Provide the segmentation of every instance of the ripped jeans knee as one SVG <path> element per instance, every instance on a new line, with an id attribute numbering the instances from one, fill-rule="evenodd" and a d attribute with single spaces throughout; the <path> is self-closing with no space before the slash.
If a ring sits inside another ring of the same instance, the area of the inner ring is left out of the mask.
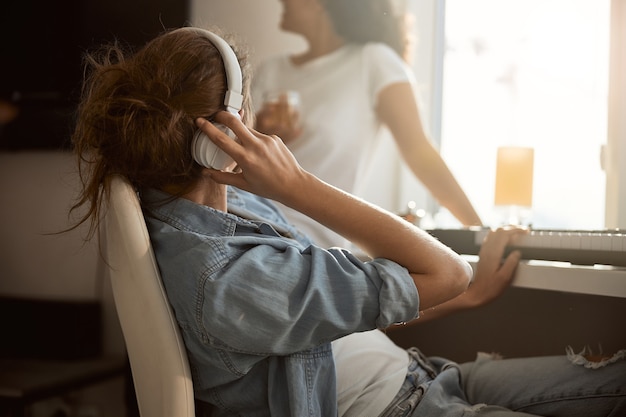
<path id="1" fill-rule="evenodd" d="M 566 349 L 566 356 L 573 364 L 582 366 L 591 369 L 597 369 L 626 358 L 626 349 L 620 350 L 614 354 L 610 355 L 605 355 L 601 352 L 598 354 L 593 353 L 591 349 L 587 345 L 580 353 L 575 353 L 572 347 L 568 346 Z"/>

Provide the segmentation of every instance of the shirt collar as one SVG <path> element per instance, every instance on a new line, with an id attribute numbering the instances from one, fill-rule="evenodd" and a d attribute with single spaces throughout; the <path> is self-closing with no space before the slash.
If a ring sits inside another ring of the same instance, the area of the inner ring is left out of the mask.
<path id="1" fill-rule="evenodd" d="M 293 234 L 287 226 L 279 212 L 270 210 L 271 203 L 255 195 L 228 187 L 228 213 L 210 207 L 199 204 L 184 198 L 175 198 L 169 194 L 153 188 L 147 188 L 141 191 L 140 196 L 145 215 L 156 218 L 181 229 L 185 229 L 203 234 L 234 236 L 236 227 L 247 227 L 255 229 L 261 229 L 265 234 L 269 232 L 267 226 L 274 230 L 273 234 L 292 238 Z M 259 205 L 264 200 L 265 206 Z M 261 212 L 260 216 L 257 212 Z"/>

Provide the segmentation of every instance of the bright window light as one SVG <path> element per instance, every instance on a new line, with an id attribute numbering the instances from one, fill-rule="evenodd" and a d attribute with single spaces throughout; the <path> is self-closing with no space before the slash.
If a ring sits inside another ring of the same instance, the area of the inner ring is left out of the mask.
<path id="1" fill-rule="evenodd" d="M 461 185 L 465 189 L 485 223 L 494 226 L 503 220 L 494 206 L 494 197 L 497 147 L 510 145 L 534 148 L 534 175 L 532 209 L 529 221 L 534 228 L 571 229 L 600 229 L 604 227 L 605 176 L 600 163 L 600 151 L 607 138 L 607 97 L 608 93 L 610 0 L 447 0 L 445 8 L 445 46 L 444 51 L 441 126 L 441 151 Z"/>

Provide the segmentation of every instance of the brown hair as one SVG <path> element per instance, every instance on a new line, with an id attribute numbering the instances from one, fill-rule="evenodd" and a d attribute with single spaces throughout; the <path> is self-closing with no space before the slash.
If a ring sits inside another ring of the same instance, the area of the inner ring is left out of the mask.
<path id="1" fill-rule="evenodd" d="M 408 63 L 411 58 L 411 48 L 414 41 L 409 30 L 412 20 L 410 15 L 406 13 L 399 13 L 394 6 L 393 0 L 321 0 L 330 17 L 335 31 L 348 42 L 360 43 L 377 42 L 385 43 L 393 49 Z"/>
<path id="2" fill-rule="evenodd" d="M 207 38 L 196 32 L 187 30 L 168 30 L 149 42 L 134 55 L 127 54 L 118 44 L 106 45 L 85 57 L 86 74 L 72 140 L 77 157 L 79 174 L 82 186 L 77 201 L 70 212 L 86 205 L 86 213 L 79 218 L 74 228 L 83 223 L 90 221 L 88 239 L 94 234 L 98 227 L 107 190 L 107 179 L 116 174 L 123 175 L 138 189 L 145 187 L 162 188 L 167 185 L 174 185 L 185 192 L 200 177 L 202 168 L 193 160 L 191 153 L 192 138 L 196 129 L 194 121 L 199 117 L 209 118 L 224 108 L 224 98 L 226 90 L 226 77 L 220 53 Z M 249 108 L 247 63 L 240 49 L 233 48 L 240 62 L 244 79 L 244 117 L 252 114 Z"/>

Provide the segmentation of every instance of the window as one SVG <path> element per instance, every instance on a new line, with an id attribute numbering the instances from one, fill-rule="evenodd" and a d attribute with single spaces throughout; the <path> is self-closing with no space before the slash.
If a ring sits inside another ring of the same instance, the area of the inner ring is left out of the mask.
<path id="1" fill-rule="evenodd" d="M 607 142 L 610 18 L 610 0 L 447 0 L 437 2 L 440 20 L 438 29 L 441 47 L 433 51 L 434 71 L 430 117 L 432 137 L 440 140 L 441 153 L 479 212 L 485 223 L 494 226 L 504 220 L 494 208 L 496 153 L 499 146 L 516 145 L 534 147 L 534 175 L 532 212 L 528 221 L 536 228 L 598 229 L 604 227 L 606 178 L 600 162 L 601 147 Z M 437 62 L 441 63 L 439 88 L 437 88 Z"/>

